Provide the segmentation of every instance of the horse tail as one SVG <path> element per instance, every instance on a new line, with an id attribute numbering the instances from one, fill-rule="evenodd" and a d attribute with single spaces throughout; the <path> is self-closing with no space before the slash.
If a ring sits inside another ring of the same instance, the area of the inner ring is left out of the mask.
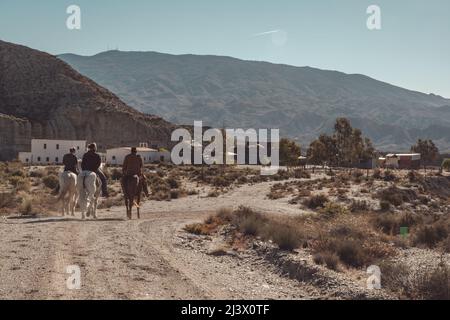
<path id="1" fill-rule="evenodd" d="M 83 188 L 86 189 L 86 184 L 85 183 L 87 175 L 83 175 Z"/>
<path id="2" fill-rule="evenodd" d="M 67 183 L 61 188 L 60 193 L 57 199 L 57 202 L 59 202 L 65 197 L 69 190 L 69 187 Z"/>

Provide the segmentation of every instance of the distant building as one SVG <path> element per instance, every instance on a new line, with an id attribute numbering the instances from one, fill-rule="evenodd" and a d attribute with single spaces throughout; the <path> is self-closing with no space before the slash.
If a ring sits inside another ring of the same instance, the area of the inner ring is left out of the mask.
<path id="1" fill-rule="evenodd" d="M 137 147 L 137 154 L 141 156 L 145 164 L 146 163 L 165 162 L 169 162 L 171 158 L 169 151 L 161 149 L 159 150 L 148 147 L 146 143 L 141 143 L 139 147 Z M 120 147 L 106 150 L 106 163 L 110 165 L 122 165 L 126 156 L 131 153 L 131 147 Z"/>
<path id="2" fill-rule="evenodd" d="M 362 169 L 374 169 L 377 167 L 378 163 L 376 158 L 372 158 L 368 159 L 360 159 L 358 164 L 356 166 L 357 168 Z"/>
<path id="3" fill-rule="evenodd" d="M 383 166 L 388 168 L 405 169 L 418 169 L 420 166 L 421 154 L 417 153 L 410 153 L 408 154 L 387 154 L 384 158 L 380 158 Z"/>
<path id="4" fill-rule="evenodd" d="M 68 153 L 71 147 L 75 147 L 77 157 L 81 158 L 86 150 L 86 140 L 61 140 L 39 139 L 31 139 L 31 152 L 19 152 L 18 158 L 21 162 L 25 164 L 43 165 L 58 164 L 62 164 L 63 156 Z"/>

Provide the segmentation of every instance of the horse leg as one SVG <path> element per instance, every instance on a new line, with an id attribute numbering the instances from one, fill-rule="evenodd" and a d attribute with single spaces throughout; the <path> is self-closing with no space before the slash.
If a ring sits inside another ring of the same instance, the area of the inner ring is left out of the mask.
<path id="1" fill-rule="evenodd" d="M 97 211 L 98 202 L 98 198 L 97 197 L 94 199 L 93 210 L 93 218 L 96 219 L 97 219 L 96 211 Z"/>
<path id="2" fill-rule="evenodd" d="M 137 216 L 139 220 L 140 218 L 140 200 L 141 196 L 140 191 L 137 196 Z"/>
<path id="3" fill-rule="evenodd" d="M 77 196 L 75 192 L 72 194 L 71 201 L 71 205 L 70 212 L 71 210 L 71 215 L 74 216 L 75 209 L 77 201 Z"/>
<path id="4" fill-rule="evenodd" d="M 132 213 L 133 201 L 132 203 L 133 199 L 131 198 L 129 198 L 128 203 L 128 217 L 131 221 L 132 217 Z"/>

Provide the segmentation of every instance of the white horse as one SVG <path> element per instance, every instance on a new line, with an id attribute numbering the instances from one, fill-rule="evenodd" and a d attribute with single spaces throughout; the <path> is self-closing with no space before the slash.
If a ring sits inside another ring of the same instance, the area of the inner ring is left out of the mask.
<path id="1" fill-rule="evenodd" d="M 73 217 L 77 201 L 77 177 L 74 173 L 66 171 L 59 174 L 60 193 L 58 197 L 58 202 L 61 201 L 63 202 L 62 207 L 62 216 L 71 214 Z"/>
<path id="2" fill-rule="evenodd" d="M 89 171 L 82 171 L 78 176 L 77 182 L 77 186 L 79 197 L 79 201 L 80 209 L 82 213 L 82 219 L 85 219 L 85 213 L 88 217 L 92 214 L 93 218 L 96 219 L 97 218 L 96 213 L 98 202 L 100 196 L 101 190 L 101 181 L 97 176 L 95 172 Z"/>

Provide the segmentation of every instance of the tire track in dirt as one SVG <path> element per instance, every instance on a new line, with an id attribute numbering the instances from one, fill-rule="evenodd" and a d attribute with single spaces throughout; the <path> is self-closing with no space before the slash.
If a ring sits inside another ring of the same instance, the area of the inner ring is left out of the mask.
<path id="1" fill-rule="evenodd" d="M 298 282 L 290 280 L 263 267 L 231 257 L 213 257 L 180 245 L 180 238 L 185 233 L 181 230 L 185 224 L 203 220 L 211 212 L 203 211 L 153 212 L 147 209 L 142 214 L 142 220 L 124 221 L 125 212 L 121 206 L 107 211 L 99 210 L 99 219 L 82 221 L 78 219 L 57 217 L 14 220 L 10 219 L 0 225 L 0 231 L 3 241 L 0 245 L 1 278 L 0 287 L 0 298 L 39 299 L 226 299 L 303 298 L 308 295 Z M 69 290 L 66 286 L 68 275 L 65 268 L 70 265 L 79 265 L 81 272 L 81 290 Z"/>

